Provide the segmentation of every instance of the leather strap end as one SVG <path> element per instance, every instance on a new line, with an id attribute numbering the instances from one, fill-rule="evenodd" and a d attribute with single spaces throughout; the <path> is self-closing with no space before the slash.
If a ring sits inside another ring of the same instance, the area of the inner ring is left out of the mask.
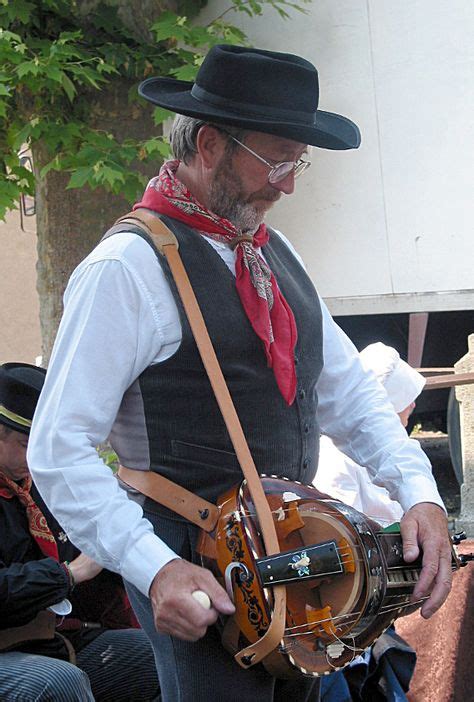
<path id="1" fill-rule="evenodd" d="M 219 510 L 217 506 L 174 483 L 158 473 L 130 469 L 120 465 L 116 475 L 122 482 L 137 491 L 178 514 L 208 532 L 213 531 L 219 518 Z"/>
<path id="2" fill-rule="evenodd" d="M 264 660 L 266 656 L 272 653 L 278 646 L 283 639 L 285 631 L 286 617 L 286 586 L 282 585 L 273 587 L 274 605 L 273 615 L 266 633 L 254 643 L 243 649 L 233 656 L 235 661 L 242 667 L 246 669 Z"/>

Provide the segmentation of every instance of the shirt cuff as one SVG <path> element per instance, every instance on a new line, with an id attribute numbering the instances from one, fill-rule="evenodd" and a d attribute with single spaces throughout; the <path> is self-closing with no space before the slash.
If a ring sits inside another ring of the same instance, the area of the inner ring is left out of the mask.
<path id="1" fill-rule="evenodd" d="M 169 562 L 180 557 L 153 533 L 147 533 L 136 542 L 131 547 L 122 563 L 121 570 L 121 574 L 124 579 L 132 584 L 147 597 L 153 580 L 160 569 Z"/>
<path id="2" fill-rule="evenodd" d="M 398 495 L 398 500 L 405 513 L 412 507 L 417 504 L 426 502 L 436 504 L 447 514 L 447 510 L 432 478 L 421 474 L 410 476 L 409 484 L 399 486 Z M 422 499 L 418 498 L 422 495 Z"/>

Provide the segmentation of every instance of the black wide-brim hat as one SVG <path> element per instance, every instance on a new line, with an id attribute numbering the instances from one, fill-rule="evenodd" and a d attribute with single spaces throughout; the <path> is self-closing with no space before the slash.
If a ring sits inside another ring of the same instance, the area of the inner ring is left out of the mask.
<path id="1" fill-rule="evenodd" d="M 198 72 L 195 83 L 164 77 L 149 78 L 139 85 L 139 94 L 150 102 L 177 113 L 213 122 L 231 125 L 254 131 L 267 133 L 323 148 L 338 150 L 357 148 L 360 144 L 360 133 L 358 127 L 349 119 L 339 114 L 318 110 L 319 95 L 318 72 L 309 61 L 295 55 L 229 45 L 217 45 L 208 52 Z"/>
<path id="2" fill-rule="evenodd" d="M 46 371 L 36 366 L 22 363 L 7 363 L 0 366 L 0 423 L 16 431 L 29 434 L 34 413 L 44 382 Z"/>

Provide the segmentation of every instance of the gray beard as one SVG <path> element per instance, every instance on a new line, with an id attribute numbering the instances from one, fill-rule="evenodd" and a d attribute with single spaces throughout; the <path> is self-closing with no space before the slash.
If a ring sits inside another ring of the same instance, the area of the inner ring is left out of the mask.
<path id="1" fill-rule="evenodd" d="M 218 213 L 212 206 L 211 210 L 220 216 L 228 220 L 240 231 L 244 233 L 250 232 L 254 233 L 263 221 L 263 216 L 255 211 L 254 207 L 250 204 L 246 204 L 238 202 L 229 202 L 224 206 L 215 204 L 219 209 Z"/>
<path id="2" fill-rule="evenodd" d="M 208 204 L 208 209 L 219 216 L 228 220 L 238 229 L 243 232 L 255 232 L 263 221 L 263 215 L 256 210 L 252 203 L 242 202 L 242 185 L 240 179 L 232 171 L 231 159 L 224 158 L 218 167 L 213 179 L 210 184 L 207 196 Z"/>

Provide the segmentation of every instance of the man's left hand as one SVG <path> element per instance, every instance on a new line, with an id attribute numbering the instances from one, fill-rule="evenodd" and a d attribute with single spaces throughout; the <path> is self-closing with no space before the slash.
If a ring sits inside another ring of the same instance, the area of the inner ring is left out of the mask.
<path id="1" fill-rule="evenodd" d="M 414 601 L 430 595 L 423 604 L 421 611 L 422 616 L 427 619 L 438 610 L 446 599 L 450 591 L 452 582 L 451 559 L 451 543 L 448 531 L 447 520 L 445 513 L 437 504 L 425 502 L 414 505 L 403 517 L 400 524 L 403 543 L 403 550 L 404 560 L 409 563 L 414 561 L 422 550 L 422 569 L 412 597 Z"/>

